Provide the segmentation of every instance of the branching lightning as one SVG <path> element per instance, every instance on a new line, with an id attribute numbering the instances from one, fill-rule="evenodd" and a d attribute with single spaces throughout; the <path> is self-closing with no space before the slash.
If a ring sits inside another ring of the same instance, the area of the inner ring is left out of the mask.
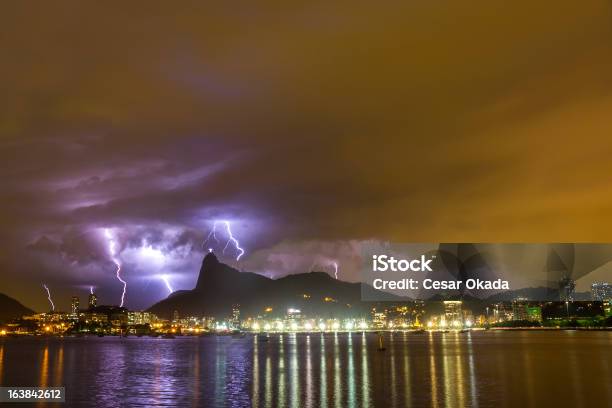
<path id="1" fill-rule="evenodd" d="M 211 238 L 213 239 L 218 243 L 219 241 L 216 236 L 216 233 L 217 221 L 215 221 L 212 228 L 203 244 L 203 247 L 209 242 Z M 210 247 L 208 251 L 212 252 Z"/>
<path id="2" fill-rule="evenodd" d="M 111 233 L 109 229 L 106 228 L 104 231 L 105 236 L 109 243 L 109 252 L 112 260 L 115 264 L 117 268 L 116 272 L 116 276 L 119 281 L 123 284 L 123 289 L 121 299 L 120 307 L 123 307 L 125 299 L 125 296 L 127 288 L 127 282 L 122 279 L 120 274 L 121 270 L 121 265 L 120 261 L 116 258 L 116 242 Z"/>
<path id="3" fill-rule="evenodd" d="M 55 312 L 55 307 L 51 297 L 51 294 L 49 289 L 46 284 L 43 283 L 43 286 L 46 291 L 48 296 L 48 300 L 51 306 L 53 312 L 54 310 Z"/>
<path id="4" fill-rule="evenodd" d="M 241 249 L 239 242 L 234 236 L 231 229 L 231 225 L 230 221 L 223 220 L 225 221 L 215 221 L 211 230 L 203 244 L 203 246 L 207 244 L 212 238 L 218 243 L 219 241 L 216 235 L 217 233 L 217 227 L 219 223 L 223 223 L 225 227 L 228 238 L 224 247 L 222 253 L 224 253 L 231 242 L 234 245 L 238 253 L 235 261 L 239 261 L 242 256 L 244 255 L 245 251 L 242 247 Z M 212 252 L 212 248 L 209 248 L 209 252 Z"/>

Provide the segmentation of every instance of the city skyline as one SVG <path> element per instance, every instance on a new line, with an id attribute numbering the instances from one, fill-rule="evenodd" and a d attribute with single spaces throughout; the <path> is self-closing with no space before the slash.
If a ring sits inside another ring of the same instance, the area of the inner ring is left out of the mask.
<path id="1" fill-rule="evenodd" d="M 503 6 L 479 0 L 467 8 L 449 4 L 395 4 L 370 10 L 354 5 L 350 11 L 322 2 L 266 13 L 251 5 L 239 12 L 224 5 L 156 4 L 157 11 L 126 8 L 120 12 L 89 4 L 76 11 L 45 4 L 33 12 L 27 5 L 12 5 L 3 13 L 1 46 L 12 58 L 0 67 L 3 83 L 0 104 L 0 158 L 6 170 L 0 184 L 0 229 L 2 290 L 37 308 L 45 303 L 39 289 L 43 282 L 60 293 L 97 285 L 101 296 L 114 297 L 127 281 L 128 303 L 144 306 L 176 289 L 191 287 L 205 240 L 216 222 L 228 221 L 245 252 L 237 267 L 274 277 L 316 269 L 331 273 L 338 264 L 340 279 L 356 281 L 358 273 L 355 260 L 359 244 L 371 240 L 405 242 L 607 242 L 612 221 L 607 172 L 610 151 L 610 71 L 612 67 L 612 31 L 607 4 L 589 1 L 576 8 L 570 1 L 538 6 L 526 1 Z M 233 244 L 226 249 L 227 260 L 236 259 L 239 252 Z M 98 17 L 91 19 L 75 18 L 75 13 Z"/>

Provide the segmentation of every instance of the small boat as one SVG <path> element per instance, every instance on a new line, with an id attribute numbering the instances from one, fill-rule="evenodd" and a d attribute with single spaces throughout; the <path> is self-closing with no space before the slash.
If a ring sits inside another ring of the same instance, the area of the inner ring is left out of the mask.
<path id="1" fill-rule="evenodd" d="M 412 330 L 412 334 L 425 334 L 426 332 L 426 330 L 424 329 L 417 329 L 413 331 Z"/>
<path id="2" fill-rule="evenodd" d="M 269 340 L 269 336 L 267 335 L 261 335 L 261 334 L 257 336 L 257 340 L 260 342 L 268 342 Z"/>
<path id="3" fill-rule="evenodd" d="M 162 338 L 167 339 L 174 339 L 175 337 L 176 336 L 171 333 L 167 333 L 163 335 Z"/>

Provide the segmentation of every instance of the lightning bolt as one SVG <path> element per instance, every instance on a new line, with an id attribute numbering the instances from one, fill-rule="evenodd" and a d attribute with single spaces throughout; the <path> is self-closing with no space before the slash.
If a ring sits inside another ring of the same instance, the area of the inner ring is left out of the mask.
<path id="1" fill-rule="evenodd" d="M 333 262 L 332 264 L 334 267 L 334 271 L 335 279 L 338 279 L 338 264 L 337 262 Z"/>
<path id="2" fill-rule="evenodd" d="M 226 227 L 227 233 L 229 238 L 223 250 L 223 254 L 230 242 L 234 243 L 235 246 L 239 253 L 236 258 L 236 261 L 239 261 L 240 257 L 244 256 L 245 251 L 239 246 L 239 242 L 238 241 L 233 235 L 231 229 L 230 222 L 228 221 L 223 221 Z"/>
<path id="3" fill-rule="evenodd" d="M 217 227 L 219 223 L 222 223 L 225 227 L 228 239 L 223 249 L 222 253 L 224 254 L 226 250 L 230 243 L 234 245 L 238 253 L 236 260 L 237 262 L 244 255 L 245 251 L 242 247 L 241 249 L 239 242 L 234 236 L 231 229 L 231 225 L 230 221 L 224 221 L 214 221 L 213 227 L 207 237 L 203 244 L 203 246 L 213 238 L 216 242 L 220 242 L 219 241 L 216 235 L 217 231 Z M 212 248 L 208 248 L 209 252 L 212 252 Z"/>
<path id="4" fill-rule="evenodd" d="M 167 275 L 163 275 L 160 277 L 165 284 L 170 294 L 174 292 L 174 291 L 169 282 L 168 277 Z"/>
<path id="5" fill-rule="evenodd" d="M 127 282 L 122 279 L 120 274 L 121 270 L 121 265 L 120 261 L 116 258 L 116 242 L 108 228 L 107 227 L 104 231 L 105 236 L 109 243 L 109 252 L 112 260 L 115 264 L 117 268 L 116 272 L 116 276 L 119 281 L 123 284 L 123 289 L 121 299 L 120 307 L 123 307 L 124 303 L 127 286 Z"/>
<path id="6" fill-rule="evenodd" d="M 48 296 L 48 300 L 52 308 L 52 311 L 55 311 L 55 307 L 51 297 L 51 294 L 49 289 L 46 284 L 43 283 L 43 286 L 46 291 Z"/>
<path id="7" fill-rule="evenodd" d="M 94 292 L 93 286 L 90 286 L 90 294 L 92 294 L 93 296 Z"/>
<path id="8" fill-rule="evenodd" d="M 209 242 L 211 238 L 215 240 L 218 244 L 219 241 L 216 236 L 216 232 L 217 222 L 216 220 L 213 225 L 213 227 L 209 233 L 205 241 L 203 242 L 202 247 L 203 247 Z M 211 248 L 209 248 L 209 252 L 212 252 Z"/>

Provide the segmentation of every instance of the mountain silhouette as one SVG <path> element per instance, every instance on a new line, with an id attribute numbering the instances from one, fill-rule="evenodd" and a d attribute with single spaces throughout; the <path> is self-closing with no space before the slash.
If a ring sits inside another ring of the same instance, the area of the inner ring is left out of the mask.
<path id="1" fill-rule="evenodd" d="M 271 279 L 255 273 L 241 272 L 219 261 L 212 252 L 206 255 L 202 263 L 196 286 L 193 290 L 178 291 L 152 306 L 149 311 L 161 317 L 170 318 L 175 310 L 182 316 L 203 316 L 226 317 L 231 314 L 232 305 L 239 304 L 242 316 L 253 316 L 264 315 L 264 309 L 271 308 L 270 316 L 283 316 L 289 308 L 296 308 L 309 315 L 329 316 L 339 317 L 359 314 L 368 315 L 371 303 L 361 302 L 361 284 L 338 281 L 322 271 L 291 275 L 276 279 Z M 389 301 L 402 299 L 389 294 Z M 369 287 L 363 290 L 374 290 Z"/>
<path id="2" fill-rule="evenodd" d="M 36 313 L 30 309 L 26 307 L 16 300 L 4 294 L 0 293 L 0 322 L 5 322 L 15 318 L 19 318 L 24 315 L 30 315 Z"/>

